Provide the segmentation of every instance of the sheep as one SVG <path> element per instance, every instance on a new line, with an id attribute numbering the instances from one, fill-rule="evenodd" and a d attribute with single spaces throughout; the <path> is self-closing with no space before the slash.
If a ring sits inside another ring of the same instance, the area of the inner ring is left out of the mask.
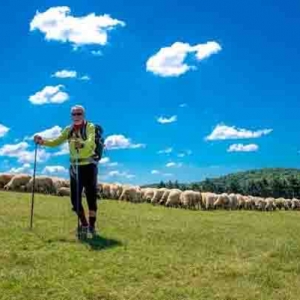
<path id="1" fill-rule="evenodd" d="M 59 197 L 60 196 L 70 196 L 71 194 L 70 188 L 66 187 L 60 187 L 57 193 Z"/>
<path id="2" fill-rule="evenodd" d="M 230 194 L 229 195 L 229 208 L 232 210 L 236 210 L 238 206 L 238 202 L 237 195 L 236 195 L 232 193 Z"/>
<path id="3" fill-rule="evenodd" d="M 11 181 L 10 180 L 14 177 L 14 174 L 2 173 L 0 173 L 0 188 L 2 188 L 7 184 Z"/>
<path id="4" fill-rule="evenodd" d="M 102 183 L 101 185 L 102 195 L 104 198 L 109 199 L 110 199 L 110 184 L 106 183 Z"/>
<path id="5" fill-rule="evenodd" d="M 52 177 L 53 184 L 55 188 L 56 192 L 57 195 L 59 190 L 59 189 L 64 186 L 65 186 L 66 182 L 65 184 L 65 179 L 57 177 Z"/>
<path id="6" fill-rule="evenodd" d="M 146 188 L 143 192 L 143 201 L 150 203 L 155 193 L 155 191 L 158 189 L 150 188 Z"/>
<path id="7" fill-rule="evenodd" d="M 161 199 L 164 194 L 164 192 L 168 189 L 164 188 L 159 188 L 161 189 L 156 189 L 154 192 L 152 199 L 151 197 L 151 202 L 152 204 L 156 204 L 160 202 Z"/>
<path id="8" fill-rule="evenodd" d="M 165 205 L 165 204 L 167 200 L 171 190 L 170 189 L 166 189 L 163 194 L 159 202 L 160 205 Z"/>
<path id="9" fill-rule="evenodd" d="M 300 210 L 300 200 L 299 200 L 295 198 L 294 197 L 291 201 L 291 209 L 294 210 Z"/>
<path id="10" fill-rule="evenodd" d="M 267 204 L 265 200 L 263 198 L 259 197 L 255 197 L 254 199 L 255 207 L 257 210 L 262 211 L 266 209 L 266 204 Z"/>
<path id="11" fill-rule="evenodd" d="M 284 198 L 277 198 L 273 201 L 275 201 L 276 209 L 277 207 L 280 211 L 283 207 L 284 209 L 284 204 L 285 200 Z"/>
<path id="12" fill-rule="evenodd" d="M 53 181 L 51 177 L 43 176 L 36 176 L 35 181 L 35 190 L 41 193 L 54 194 L 55 194 L 56 191 L 55 188 Z M 32 190 L 33 182 L 33 178 L 31 178 L 29 182 L 26 185 L 27 192 Z"/>
<path id="13" fill-rule="evenodd" d="M 21 190 L 21 187 L 25 185 L 30 181 L 31 177 L 30 175 L 24 174 L 18 174 L 14 176 L 11 179 L 4 187 L 5 190 L 12 190 L 16 191 L 17 190 Z"/>
<path id="14" fill-rule="evenodd" d="M 138 190 L 137 187 L 131 186 L 125 186 L 123 189 L 122 193 L 119 198 L 119 200 L 134 202 L 137 202 L 138 199 L 141 195 L 141 191 Z M 139 193 L 139 197 L 138 195 Z"/>
<path id="15" fill-rule="evenodd" d="M 116 184 L 111 184 L 110 187 L 110 194 L 109 192 L 111 199 L 115 200 L 119 198 L 122 192 L 122 186 L 119 184 L 118 184 L 114 183 Z"/>
<path id="16" fill-rule="evenodd" d="M 292 200 L 290 199 L 284 199 L 284 209 L 287 210 L 291 209 L 292 205 Z"/>
<path id="17" fill-rule="evenodd" d="M 247 210 L 253 210 L 255 207 L 255 202 L 253 197 L 251 196 L 244 196 L 245 201 L 244 208 Z"/>
<path id="18" fill-rule="evenodd" d="M 201 193 L 190 190 L 185 190 L 187 191 L 183 191 L 180 196 L 180 206 L 184 208 L 189 208 L 189 209 L 193 208 L 194 209 L 198 206 L 199 209 L 202 204 L 201 201 L 202 200 Z"/>
<path id="19" fill-rule="evenodd" d="M 269 211 L 273 211 L 276 210 L 276 206 L 275 199 L 271 197 L 269 197 L 265 199 L 266 207 L 265 205 L 265 210 Z"/>
<path id="20" fill-rule="evenodd" d="M 166 207 L 179 207 L 180 205 L 180 198 L 182 191 L 178 189 L 171 189 L 170 194 L 169 192 L 168 198 L 165 204 Z"/>
<path id="21" fill-rule="evenodd" d="M 205 193 L 201 193 L 202 199 L 202 204 L 203 202 L 202 208 L 206 210 L 212 209 L 216 209 L 215 208 L 214 204 L 217 199 L 218 195 L 210 192 L 203 192 Z"/>
<path id="22" fill-rule="evenodd" d="M 247 198 L 239 194 L 237 196 L 237 208 L 239 209 L 243 209 L 245 206 L 245 200 Z"/>
<path id="23" fill-rule="evenodd" d="M 230 199 L 228 195 L 229 194 L 223 193 L 219 195 L 218 196 L 215 202 L 214 201 L 214 206 L 215 210 L 217 208 L 221 208 L 228 209 L 230 205 Z"/>

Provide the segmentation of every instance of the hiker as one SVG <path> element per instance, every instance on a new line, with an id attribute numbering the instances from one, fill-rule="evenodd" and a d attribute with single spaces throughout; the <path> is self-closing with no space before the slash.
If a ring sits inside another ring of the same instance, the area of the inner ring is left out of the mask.
<path id="1" fill-rule="evenodd" d="M 97 156 L 95 137 L 96 131 L 98 125 L 88 122 L 85 118 L 85 110 L 83 106 L 78 105 L 71 107 L 71 116 L 73 124 L 63 129 L 61 133 L 57 138 L 44 140 L 41 136 L 37 135 L 34 136 L 35 143 L 50 147 L 55 147 L 60 145 L 68 139 L 70 155 L 70 170 L 71 203 L 73 207 L 73 211 L 79 212 L 78 216 L 80 220 L 79 230 L 78 234 L 86 234 L 89 232 L 95 236 L 96 230 L 95 230 L 97 207 L 97 186 L 98 164 L 101 157 Z M 84 186 L 89 212 L 89 222 L 87 221 L 82 203 L 82 194 L 83 188 Z M 77 194 L 76 161 L 76 156 L 78 159 L 78 196 Z"/>

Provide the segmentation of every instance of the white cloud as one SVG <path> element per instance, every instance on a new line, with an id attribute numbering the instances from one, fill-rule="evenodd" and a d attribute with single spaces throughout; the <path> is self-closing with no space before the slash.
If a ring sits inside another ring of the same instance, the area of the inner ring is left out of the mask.
<path id="1" fill-rule="evenodd" d="M 0 125 L 0 137 L 2 137 L 6 135 L 9 131 L 10 129 L 7 127 L 1 124 Z"/>
<path id="2" fill-rule="evenodd" d="M 62 128 L 60 126 L 56 125 L 53 127 L 37 133 L 36 134 L 41 136 L 45 139 L 52 139 L 57 137 L 61 134 Z M 32 140 L 35 134 L 31 137 Z"/>
<path id="3" fill-rule="evenodd" d="M 77 72 L 72 70 L 60 70 L 62 71 L 57 71 L 56 73 L 52 75 L 52 77 L 61 78 L 76 78 L 77 76 Z"/>
<path id="4" fill-rule="evenodd" d="M 20 167 L 16 168 L 14 167 L 9 170 L 8 173 L 17 174 L 31 174 L 32 172 L 30 164 L 26 163 L 24 164 Z"/>
<path id="5" fill-rule="evenodd" d="M 66 6 L 59 6 L 57 7 L 52 7 L 41 13 L 37 11 L 30 24 L 30 31 L 38 30 L 44 34 L 47 41 L 58 41 L 64 43 L 70 42 L 75 47 L 95 44 L 105 46 L 108 41 L 108 32 L 118 26 L 125 26 L 125 22 L 112 18 L 106 14 L 98 16 L 92 13 L 85 16 L 75 17 L 71 15 L 71 9 Z"/>
<path id="6" fill-rule="evenodd" d="M 110 162 L 110 159 L 107 157 L 105 157 L 100 160 L 100 164 L 104 164 L 102 165 L 107 164 Z"/>
<path id="7" fill-rule="evenodd" d="M 161 123 L 162 124 L 172 123 L 177 121 L 177 116 L 175 115 L 172 116 L 168 118 L 166 117 L 162 117 L 162 116 L 158 118 L 157 117 L 157 122 Z"/>
<path id="8" fill-rule="evenodd" d="M 69 147 L 68 143 L 65 143 L 60 146 L 60 150 L 54 153 L 53 152 L 53 156 L 61 156 L 69 154 Z"/>
<path id="9" fill-rule="evenodd" d="M 85 81 L 89 81 L 90 79 L 91 78 L 87 75 L 83 75 L 85 76 L 80 77 L 80 80 Z"/>
<path id="10" fill-rule="evenodd" d="M 175 167 L 181 167 L 182 165 L 182 163 L 178 163 L 170 162 L 166 164 L 167 169 L 168 168 Z"/>
<path id="11" fill-rule="evenodd" d="M 92 52 L 91 50 L 92 55 L 97 56 L 102 56 L 103 55 L 101 51 L 99 50 L 95 51 L 94 49 Z"/>
<path id="12" fill-rule="evenodd" d="M 166 177 L 168 177 L 175 176 L 171 173 L 163 173 L 162 175 Z"/>
<path id="13" fill-rule="evenodd" d="M 21 152 L 25 151 L 29 146 L 30 145 L 26 142 L 21 142 L 17 144 L 10 144 L 4 145 L 4 146 L 0 148 L 0 156 L 16 157 Z"/>
<path id="14" fill-rule="evenodd" d="M 191 150 L 187 150 L 187 151 L 179 153 L 177 156 L 181 158 L 186 157 L 184 156 L 188 156 L 192 154 L 192 151 Z"/>
<path id="15" fill-rule="evenodd" d="M 117 162 L 111 162 L 113 163 L 108 163 L 107 166 L 110 167 L 115 167 L 119 165 L 119 163 Z"/>
<path id="16" fill-rule="evenodd" d="M 151 173 L 151 174 L 155 175 L 156 174 L 160 174 L 160 171 L 156 170 L 152 170 Z"/>
<path id="17" fill-rule="evenodd" d="M 22 143 L 14 144 L 7 144 L 0 148 L 0 156 L 10 157 L 19 159 L 18 160 L 18 162 L 23 163 L 32 163 L 34 160 L 35 153 L 34 151 L 30 151 L 28 150 L 29 144 L 26 142 L 20 142 Z M 48 153 L 43 149 L 39 149 L 37 152 L 37 162 L 43 162 L 49 159 L 51 155 Z"/>
<path id="18" fill-rule="evenodd" d="M 190 70 L 194 70 L 197 68 L 194 66 L 190 66 L 184 62 L 188 54 L 192 53 L 195 54 L 195 58 L 200 61 L 208 57 L 221 51 L 221 46 L 216 42 L 212 41 L 204 44 L 200 44 L 193 46 L 189 45 L 188 43 L 176 42 L 170 46 L 161 48 L 156 54 L 150 57 L 146 63 L 146 67 L 147 71 L 154 73 L 156 75 L 164 77 L 174 76 L 176 77 L 182 75 Z"/>
<path id="19" fill-rule="evenodd" d="M 124 135 L 120 135 L 116 134 L 117 135 L 112 135 L 107 137 L 105 140 L 105 144 L 107 149 L 134 149 L 141 148 L 145 147 L 145 144 L 133 144 L 130 139 L 125 137 Z"/>
<path id="20" fill-rule="evenodd" d="M 254 144 L 242 145 L 244 144 L 231 144 L 227 151 L 230 152 L 254 152 L 258 150 L 259 149 L 258 145 Z"/>
<path id="21" fill-rule="evenodd" d="M 34 161 L 35 152 L 33 151 L 22 151 L 15 157 L 18 157 L 18 162 L 23 163 L 33 163 Z M 46 152 L 44 149 L 39 149 L 37 153 L 37 162 L 39 162 L 39 163 L 47 161 L 51 156 L 51 154 Z"/>
<path id="22" fill-rule="evenodd" d="M 182 108 L 187 107 L 187 104 L 186 103 L 183 103 L 178 106 Z"/>
<path id="23" fill-rule="evenodd" d="M 68 173 L 68 170 L 64 167 L 59 165 L 56 165 L 52 166 L 48 166 L 44 167 L 43 171 L 42 172 L 43 174 L 47 174 L 62 173 Z"/>
<path id="24" fill-rule="evenodd" d="M 210 135 L 205 138 L 207 140 L 221 140 L 238 139 L 242 139 L 257 138 L 270 133 L 274 130 L 271 129 L 264 129 L 256 131 L 252 131 L 245 129 L 236 128 L 235 126 L 230 127 L 225 125 L 219 124 L 218 124 Z"/>
<path id="25" fill-rule="evenodd" d="M 45 87 L 40 91 L 29 97 L 29 101 L 33 104 L 38 105 L 48 104 L 51 103 L 60 104 L 68 100 L 69 98 L 69 94 L 61 90 L 65 87 L 62 85 L 58 85 L 56 86 L 47 86 Z"/>
<path id="26" fill-rule="evenodd" d="M 158 154 L 170 154 L 173 150 L 174 149 L 170 147 L 168 148 L 167 148 L 163 150 L 158 151 Z"/>
<path id="27" fill-rule="evenodd" d="M 109 177 L 124 177 L 130 179 L 136 177 L 136 176 L 132 174 L 128 174 L 127 172 L 121 172 L 118 170 L 113 170 L 115 171 L 110 171 L 108 174 Z"/>

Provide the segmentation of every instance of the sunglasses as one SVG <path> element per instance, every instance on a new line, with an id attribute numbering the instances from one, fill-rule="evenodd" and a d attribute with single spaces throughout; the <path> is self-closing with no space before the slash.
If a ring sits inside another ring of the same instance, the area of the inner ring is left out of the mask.
<path id="1" fill-rule="evenodd" d="M 72 116 L 82 116 L 82 113 L 72 113 Z"/>

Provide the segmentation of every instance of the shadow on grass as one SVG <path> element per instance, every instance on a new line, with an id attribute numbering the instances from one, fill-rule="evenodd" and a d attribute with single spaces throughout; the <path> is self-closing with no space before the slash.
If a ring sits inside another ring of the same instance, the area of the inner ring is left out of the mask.
<path id="1" fill-rule="evenodd" d="M 101 236 L 97 234 L 92 238 L 81 239 L 80 242 L 87 244 L 91 247 L 92 250 L 96 250 L 98 251 L 102 250 L 119 246 L 123 245 L 122 244 L 121 242 L 113 239 L 109 239 Z"/>

